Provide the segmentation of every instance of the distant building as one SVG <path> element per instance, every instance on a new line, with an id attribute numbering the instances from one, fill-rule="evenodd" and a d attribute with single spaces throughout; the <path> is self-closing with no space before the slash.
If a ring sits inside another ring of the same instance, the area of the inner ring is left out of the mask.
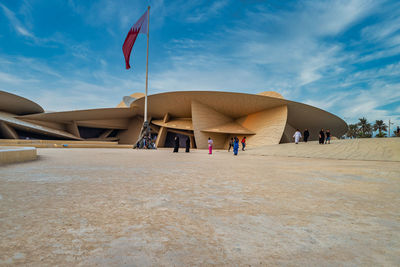
<path id="1" fill-rule="evenodd" d="M 312 106 L 284 99 L 281 95 L 275 92 L 264 92 L 256 95 L 242 93 L 207 91 L 184 91 L 163 93 L 148 96 L 148 114 L 152 135 L 156 140 L 157 147 L 172 146 L 172 141 L 175 135 L 191 138 L 192 147 L 207 148 L 208 137 L 214 139 L 214 148 L 223 148 L 227 146 L 230 138 L 236 136 L 240 138 L 247 136 L 248 147 L 291 142 L 296 128 L 303 129 L 308 128 L 310 132 L 310 140 L 317 140 L 320 128 L 329 128 L 333 136 L 342 136 L 347 130 L 347 124 L 340 118 L 330 113 Z M 115 108 L 109 108 L 55 112 L 46 112 L 37 104 L 25 98 L 0 90 L 0 139 L 49 139 L 117 141 L 121 144 L 133 144 L 137 142 L 143 123 L 144 101 L 144 94 L 138 93 L 125 97 L 122 102 Z"/>

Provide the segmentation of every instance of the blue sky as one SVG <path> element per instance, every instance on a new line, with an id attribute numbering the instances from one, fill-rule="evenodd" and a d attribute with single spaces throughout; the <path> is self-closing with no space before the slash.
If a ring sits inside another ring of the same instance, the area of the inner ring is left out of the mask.
<path id="1" fill-rule="evenodd" d="M 146 36 L 142 35 L 137 38 L 131 58 L 132 69 L 126 71 L 121 47 L 129 29 L 146 10 L 147 5 L 151 4 L 150 31 L 149 93 L 188 90 L 214 90 L 256 93 L 270 90 L 279 92 L 287 99 L 307 103 L 329 111 L 352 123 L 364 115 L 371 121 L 378 119 L 395 121 L 396 125 L 400 124 L 400 1 L 353 0 L 339 1 L 224 0 L 208 1 L 166 1 L 161 0 L 143 1 L 123 0 L 119 1 L 37 0 L 0 0 L 0 89 L 29 98 L 51 111 L 107 107 L 114 107 L 120 102 L 123 96 L 144 90 L 145 76 Z"/>

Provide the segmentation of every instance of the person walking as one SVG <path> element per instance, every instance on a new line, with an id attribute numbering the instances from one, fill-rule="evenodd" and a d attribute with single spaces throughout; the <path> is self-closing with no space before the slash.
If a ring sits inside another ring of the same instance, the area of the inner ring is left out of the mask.
<path id="1" fill-rule="evenodd" d="M 187 137 L 186 142 L 186 148 L 185 152 L 188 153 L 190 152 L 190 137 Z"/>
<path id="2" fill-rule="evenodd" d="M 299 141 L 302 136 L 300 131 L 301 130 L 297 129 L 294 135 L 293 136 L 294 140 L 295 138 L 295 144 L 298 144 Z"/>
<path id="3" fill-rule="evenodd" d="M 303 136 L 304 142 L 307 142 L 309 137 L 309 133 L 308 129 L 305 129 L 304 134 L 303 132 Z"/>
<path id="4" fill-rule="evenodd" d="M 233 151 L 235 156 L 238 154 L 239 142 L 239 140 L 236 136 L 234 139 Z"/>
<path id="5" fill-rule="evenodd" d="M 234 141 L 232 137 L 229 142 L 229 145 L 228 152 L 230 152 L 230 149 L 233 148 Z"/>
<path id="6" fill-rule="evenodd" d="M 319 144 L 324 144 L 325 137 L 324 130 L 325 129 L 321 129 L 321 131 L 319 133 Z"/>
<path id="7" fill-rule="evenodd" d="M 246 137 L 242 137 L 244 138 L 241 140 L 242 147 L 242 151 L 246 150 L 245 149 L 246 143 Z"/>
<path id="8" fill-rule="evenodd" d="M 327 129 L 326 132 L 326 137 L 325 144 L 330 144 L 330 138 L 331 140 L 330 134 L 331 134 L 329 129 Z"/>
<path id="9" fill-rule="evenodd" d="M 179 147 L 179 137 L 177 136 L 175 136 L 174 141 L 174 148 L 173 152 L 176 153 L 178 153 Z"/>
<path id="10" fill-rule="evenodd" d="M 212 153 L 213 141 L 209 136 L 208 141 L 209 153 L 211 156 Z"/>

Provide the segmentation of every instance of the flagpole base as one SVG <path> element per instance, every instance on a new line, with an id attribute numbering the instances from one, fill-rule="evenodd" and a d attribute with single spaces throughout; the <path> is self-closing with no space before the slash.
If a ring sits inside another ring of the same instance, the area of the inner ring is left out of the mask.
<path id="1" fill-rule="evenodd" d="M 139 138 L 135 145 L 134 143 L 133 149 L 154 149 L 155 147 L 154 143 L 151 138 L 151 129 L 148 121 L 144 121 L 142 128 L 142 130 Z"/>

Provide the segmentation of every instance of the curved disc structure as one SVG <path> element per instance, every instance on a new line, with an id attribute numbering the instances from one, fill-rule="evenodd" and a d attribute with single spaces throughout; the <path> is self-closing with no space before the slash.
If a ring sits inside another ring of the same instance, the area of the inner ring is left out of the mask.
<path id="1" fill-rule="evenodd" d="M 42 107 L 36 103 L 23 97 L 3 91 L 0 91 L 0 111 L 2 111 L 18 115 L 23 115 L 39 113 L 43 113 L 44 111 Z"/>
<path id="2" fill-rule="evenodd" d="M 167 114 L 173 118 L 192 118 L 195 137 L 198 147 L 205 148 L 208 137 L 215 139 L 217 148 L 225 146 L 229 137 L 236 135 L 244 136 L 254 132 L 254 136 L 248 137 L 250 146 L 255 146 L 269 144 L 274 144 L 290 142 L 293 134 L 297 128 L 303 130 L 307 127 L 311 133 L 310 140 L 317 140 L 320 128 L 330 129 L 333 136 L 342 136 L 347 130 L 347 124 L 341 119 L 335 115 L 315 107 L 301 103 L 284 99 L 280 95 L 269 92 L 265 94 L 255 95 L 251 94 L 211 91 L 184 91 L 182 92 L 170 92 L 148 96 L 149 114 L 153 119 L 161 119 Z M 235 122 L 249 131 L 241 134 L 238 126 L 236 130 L 231 130 L 231 135 L 224 130 L 224 137 L 209 129 L 217 129 L 227 124 L 231 125 Z M 138 114 L 143 116 L 144 104 L 144 98 L 139 98 L 130 105 L 136 108 Z"/>
<path id="3" fill-rule="evenodd" d="M 156 145 L 160 147 L 166 146 L 171 143 L 174 136 L 179 135 L 190 139 L 192 145 L 198 148 L 208 148 L 208 137 L 213 139 L 215 148 L 223 148 L 227 146 L 230 139 L 236 136 L 241 139 L 246 136 L 249 147 L 291 142 L 293 134 L 297 128 L 303 130 L 307 128 L 310 133 L 310 140 L 317 140 L 320 129 L 330 129 L 332 136 L 341 137 L 347 130 L 347 124 L 337 116 L 318 108 L 297 102 L 284 99 L 279 93 L 268 91 L 256 94 L 210 91 L 181 91 L 162 93 L 148 96 L 148 116 L 150 124 L 152 138 L 156 140 Z M 144 112 L 144 98 L 142 93 L 135 93 L 128 97 L 115 108 L 107 108 L 44 113 L 41 107 L 28 99 L 4 92 L 0 92 L 0 125 L 0 138 L 29 138 L 30 132 L 34 132 L 41 135 L 32 138 L 63 138 L 81 140 L 117 140 L 122 144 L 132 144 L 136 143 L 142 131 Z"/>

